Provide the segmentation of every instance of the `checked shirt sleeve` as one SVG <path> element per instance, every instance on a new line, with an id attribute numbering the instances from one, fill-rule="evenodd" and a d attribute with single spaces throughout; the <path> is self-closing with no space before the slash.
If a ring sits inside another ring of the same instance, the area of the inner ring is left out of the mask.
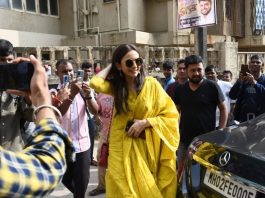
<path id="1" fill-rule="evenodd" d="M 42 119 L 31 136 L 29 143 L 23 151 L 19 152 L 14 152 L 5 150 L 0 146 L 0 197 L 44 197 L 51 193 L 56 187 L 61 180 L 66 168 L 67 160 L 74 160 L 74 153 L 73 146 L 66 132 L 62 129 L 58 123 L 51 119 Z"/>

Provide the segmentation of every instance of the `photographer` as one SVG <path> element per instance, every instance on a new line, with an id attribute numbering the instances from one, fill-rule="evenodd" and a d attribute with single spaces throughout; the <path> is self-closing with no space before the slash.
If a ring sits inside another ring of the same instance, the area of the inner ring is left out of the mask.
<path id="1" fill-rule="evenodd" d="M 5 149 L 13 151 L 21 151 L 24 145 L 21 134 L 21 129 L 26 121 L 32 121 L 33 106 L 31 106 L 31 102 L 27 96 L 23 97 L 10 94 L 4 91 L 0 91 L 0 145 Z M 13 51 L 13 45 L 8 41 L 0 38 L 0 63 L 10 63 L 14 60 Z M 12 133 L 9 132 L 12 131 Z"/>
<path id="2" fill-rule="evenodd" d="M 34 111 L 36 127 L 30 139 L 28 144 L 24 150 L 20 152 L 16 152 L 8 151 L 0 146 L 1 161 L 0 172 L 0 197 L 42 197 L 46 196 L 53 191 L 60 181 L 66 169 L 66 157 L 73 157 L 73 147 L 66 133 L 57 122 L 56 113 L 60 116 L 60 114 L 56 108 L 51 105 L 51 97 L 49 93 L 48 86 L 47 77 L 43 68 L 38 60 L 34 56 L 30 56 L 30 60 L 34 67 L 34 73 L 31 80 L 30 88 L 30 92 L 35 94 L 29 95 L 33 104 L 37 109 Z M 7 90 L 7 94 L 13 94 L 24 95 L 25 92 L 14 90 Z M 29 59 L 20 58 L 13 61 L 16 63 L 22 61 L 28 61 Z M 6 131 L 11 134 L 14 132 L 12 128 Z"/>

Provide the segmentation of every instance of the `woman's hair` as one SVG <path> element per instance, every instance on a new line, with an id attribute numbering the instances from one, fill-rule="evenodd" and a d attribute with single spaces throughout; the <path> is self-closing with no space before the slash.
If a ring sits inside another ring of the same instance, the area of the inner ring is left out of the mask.
<path id="1" fill-rule="evenodd" d="M 126 81 L 125 76 L 122 71 L 118 69 L 116 65 L 117 63 L 121 64 L 122 59 L 128 52 L 133 50 L 140 54 L 138 50 L 135 45 L 129 44 L 123 44 L 119 46 L 115 49 L 115 50 L 112 57 L 112 64 L 111 69 L 109 75 L 109 80 L 113 87 L 114 97 L 114 102 L 117 114 L 119 114 L 123 112 L 127 113 L 129 109 L 128 104 L 128 94 L 129 96 L 128 86 Z M 144 81 L 145 76 L 144 71 L 143 65 L 140 69 L 140 72 L 135 79 L 135 85 L 138 93 L 141 89 Z"/>

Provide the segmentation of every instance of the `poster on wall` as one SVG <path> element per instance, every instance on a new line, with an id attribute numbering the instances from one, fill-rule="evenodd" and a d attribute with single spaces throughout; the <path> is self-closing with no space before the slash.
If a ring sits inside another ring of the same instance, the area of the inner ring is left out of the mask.
<path id="1" fill-rule="evenodd" d="M 178 28 L 179 30 L 193 27 L 207 26 L 216 24 L 217 20 L 216 19 L 216 0 L 178 0 L 178 5 L 177 3 L 178 8 L 177 11 L 178 24 Z"/>

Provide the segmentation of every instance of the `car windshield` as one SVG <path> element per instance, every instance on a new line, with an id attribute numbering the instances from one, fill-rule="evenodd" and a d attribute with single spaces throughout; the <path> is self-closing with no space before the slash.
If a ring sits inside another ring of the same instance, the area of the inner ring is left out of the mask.
<path id="1" fill-rule="evenodd" d="M 265 114 L 262 114 L 262 115 L 250 121 L 239 124 L 241 125 L 236 126 L 232 126 L 227 128 L 222 131 L 216 131 L 203 135 L 202 140 L 209 141 L 216 144 L 221 145 L 224 147 L 229 147 L 230 149 L 237 150 L 244 153 L 248 155 L 250 155 L 265 159 Z"/>

